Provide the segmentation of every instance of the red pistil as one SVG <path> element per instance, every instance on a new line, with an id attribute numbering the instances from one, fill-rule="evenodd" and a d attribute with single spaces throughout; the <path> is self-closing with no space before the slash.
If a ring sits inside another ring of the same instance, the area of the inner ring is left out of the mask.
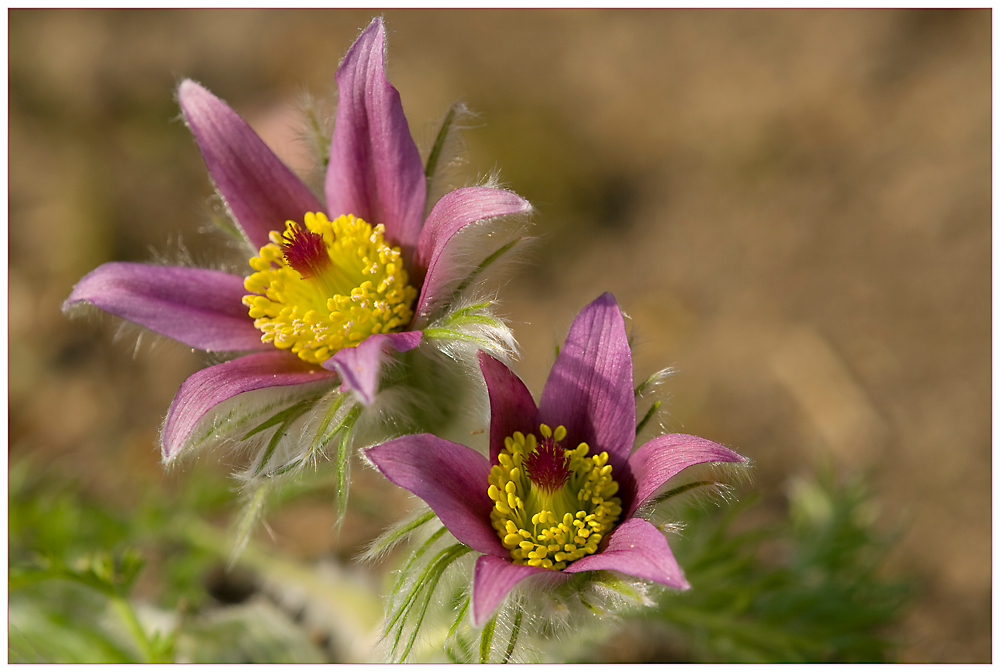
<path id="1" fill-rule="evenodd" d="M 524 458 L 523 465 L 530 480 L 544 492 L 551 493 L 563 487 L 570 476 L 570 471 L 566 466 L 565 450 L 551 437 L 542 437 L 537 444 L 535 452 Z"/>
<path id="2" fill-rule="evenodd" d="M 329 268 L 332 263 L 322 234 L 310 231 L 305 227 L 293 222 L 282 236 L 281 247 L 285 261 L 301 275 L 303 279 L 308 279 L 321 274 L 325 269 Z"/>

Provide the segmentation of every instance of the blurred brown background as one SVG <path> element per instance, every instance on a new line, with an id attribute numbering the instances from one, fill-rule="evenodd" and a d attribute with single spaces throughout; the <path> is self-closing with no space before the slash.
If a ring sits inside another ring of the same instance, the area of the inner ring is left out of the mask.
<path id="1" fill-rule="evenodd" d="M 519 371 L 536 395 L 572 316 L 605 289 L 614 293 L 637 331 L 636 377 L 672 364 L 665 428 L 720 440 L 756 460 L 754 488 L 780 503 L 788 478 L 830 460 L 843 473 L 871 474 L 887 527 L 906 525 L 888 569 L 914 578 L 920 594 L 900 633 L 906 661 L 989 661 L 991 657 L 991 11 L 924 11 L 403 11 L 387 10 L 390 79 L 400 91 L 414 137 L 426 147 L 435 121 L 458 98 L 480 115 L 466 136 L 469 181 L 497 169 L 503 181 L 535 204 L 539 244 L 529 265 L 507 287 L 504 306 L 525 351 Z M 113 321 L 67 321 L 58 310 L 76 280 L 105 260 L 145 260 L 186 247 L 197 261 L 211 262 L 219 241 L 202 235 L 211 189 L 196 147 L 178 116 L 173 90 L 182 77 L 196 78 L 244 115 L 293 167 L 305 167 L 306 154 L 293 141 L 301 92 L 328 95 L 338 61 L 374 11 L 101 11 L 11 10 L 9 14 L 9 368 L 11 460 L 31 454 L 54 475 L 79 482 L 92 495 L 128 506 L 146 484 L 184 477 L 160 472 L 155 444 L 159 422 L 180 382 L 204 360 L 166 341 L 133 353 L 134 337 L 112 345 Z M 323 511 L 275 528 L 303 555 L 323 553 L 331 518 Z"/>

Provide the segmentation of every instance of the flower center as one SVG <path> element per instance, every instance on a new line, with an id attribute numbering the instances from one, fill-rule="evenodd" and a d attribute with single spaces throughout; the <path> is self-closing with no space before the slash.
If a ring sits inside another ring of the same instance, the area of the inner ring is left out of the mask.
<path id="1" fill-rule="evenodd" d="M 289 349 L 307 362 L 320 364 L 342 348 L 357 345 L 370 335 L 395 331 L 405 327 L 412 318 L 411 306 L 418 292 L 408 284 L 408 275 L 403 267 L 400 249 L 384 243 L 384 225 L 373 226 L 352 215 L 344 215 L 331 222 L 323 213 L 305 213 L 304 226 L 292 221 L 287 221 L 284 233 L 271 231 L 270 240 L 249 263 L 255 271 L 244 280 L 244 287 L 250 293 L 242 298 L 256 327 L 262 332 L 262 340 L 282 349 Z"/>
<path id="2" fill-rule="evenodd" d="M 489 475 L 489 496 L 495 502 L 490 520 L 515 564 L 524 564 L 560 570 L 572 562 L 595 552 L 600 541 L 614 526 L 621 513 L 621 500 L 616 496 L 618 484 L 612 477 L 607 452 L 588 457 L 589 447 L 585 442 L 572 451 L 562 448 L 559 442 L 566 438 L 566 429 L 560 425 L 554 432 L 543 423 L 540 427 L 541 442 L 532 434 L 515 433 L 505 439 L 505 445 Z"/>

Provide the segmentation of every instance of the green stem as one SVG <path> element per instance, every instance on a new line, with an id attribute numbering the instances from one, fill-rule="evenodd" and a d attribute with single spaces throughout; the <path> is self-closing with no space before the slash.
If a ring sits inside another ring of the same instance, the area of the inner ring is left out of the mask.
<path id="1" fill-rule="evenodd" d="M 420 611 L 416 616 L 413 631 L 404 651 L 400 656 L 401 661 L 405 660 L 414 645 L 428 607 L 436 587 L 447 568 L 454 560 L 471 551 L 471 549 L 461 544 L 455 544 L 447 550 L 447 554 L 438 561 L 427 585 L 424 589 L 424 596 Z"/>
<path id="2" fill-rule="evenodd" d="M 490 652 L 492 647 L 492 641 L 495 627 L 497 615 L 495 614 L 485 625 L 481 634 L 480 643 L 480 663 L 485 664 L 489 663 Z"/>
<path id="3" fill-rule="evenodd" d="M 661 401 L 657 400 L 659 401 L 654 402 L 647 412 L 643 418 L 638 424 L 636 430 L 637 435 L 641 432 L 651 419 L 656 411 L 661 405 Z"/>
<path id="4" fill-rule="evenodd" d="M 432 179 L 436 171 L 438 162 L 455 115 L 455 106 L 451 106 L 440 128 L 425 167 L 425 175 L 427 182 L 427 190 L 429 195 Z"/>
<path id="5" fill-rule="evenodd" d="M 504 664 L 508 663 L 514 651 L 519 632 L 521 625 L 523 615 L 523 611 L 519 605 L 516 609 L 516 614 L 508 647 L 502 662 Z"/>
<path id="6" fill-rule="evenodd" d="M 460 340 L 464 340 L 478 343 L 489 348 L 492 344 L 487 340 L 469 335 L 455 330 L 439 328 L 431 328 L 423 331 L 424 338 L 438 338 Z"/>
<path id="7" fill-rule="evenodd" d="M 496 250 L 480 263 L 463 281 L 454 292 L 454 295 L 458 295 L 468 287 L 478 275 L 482 273 L 485 269 L 523 239 L 519 238 L 509 242 Z"/>
<path id="8" fill-rule="evenodd" d="M 371 550 L 366 553 L 370 556 L 374 556 L 380 554 L 386 549 L 390 547 L 403 537 L 419 527 L 435 518 L 433 510 L 428 512 L 398 528 L 378 538 Z"/>
<path id="9" fill-rule="evenodd" d="M 347 480 L 348 465 L 350 455 L 351 431 L 360 414 L 361 410 L 358 406 L 354 406 L 349 412 L 341 424 L 343 428 L 340 443 L 338 450 L 336 475 L 337 479 L 337 497 L 338 525 L 342 523 L 346 516 L 347 508 L 348 485 Z"/>
<path id="10" fill-rule="evenodd" d="M 327 430 L 339 410 L 348 396 L 345 394 L 340 394 L 330 404 L 310 447 L 310 453 L 314 453 L 324 446 L 331 440 L 338 430 L 339 426 L 332 432 L 327 435 Z"/>
<path id="11" fill-rule="evenodd" d="M 717 485 L 716 481 L 705 480 L 688 483 L 677 487 L 669 491 L 665 492 L 651 500 L 650 503 L 655 506 L 671 498 L 693 489 L 700 487 Z"/>
<path id="12" fill-rule="evenodd" d="M 153 645 L 139 621 L 129 601 L 122 596 L 112 596 L 110 600 L 113 607 L 122 619 L 129 632 L 138 645 L 144 662 L 148 664 L 170 662 L 160 658 L 156 649 Z"/>
<path id="13" fill-rule="evenodd" d="M 456 634 L 457 631 L 469 609 L 471 601 L 471 593 L 465 599 L 459 610 L 457 617 L 448 631 L 445 637 L 446 641 Z"/>
<path id="14" fill-rule="evenodd" d="M 400 572 L 396 582 L 390 594 L 388 606 L 386 610 L 388 612 L 392 611 L 394 607 L 394 596 L 402 589 L 411 568 L 415 566 L 417 562 L 448 529 L 442 526 L 428 538 L 420 548 L 412 554 L 404 567 Z M 395 620 L 401 614 L 397 614 L 393 621 L 385 626 L 386 633 L 390 630 Z"/>

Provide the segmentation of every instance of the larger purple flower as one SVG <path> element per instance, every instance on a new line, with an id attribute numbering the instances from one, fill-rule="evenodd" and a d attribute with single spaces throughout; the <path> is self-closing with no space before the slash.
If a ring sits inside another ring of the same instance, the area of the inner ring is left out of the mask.
<path id="1" fill-rule="evenodd" d="M 64 305 L 64 311 L 86 303 L 203 351 L 245 353 L 195 373 L 183 383 L 169 410 L 162 433 L 162 453 L 167 461 L 212 437 L 238 438 L 271 413 L 272 425 L 302 414 L 302 400 L 317 399 L 341 383 L 367 405 L 378 391 L 381 363 L 390 353 L 415 348 L 463 278 L 449 267 L 448 244 L 457 233 L 475 221 L 527 212 L 530 204 L 512 192 L 486 187 L 461 188 L 446 194 L 426 213 L 427 177 L 402 109 L 398 92 L 385 78 L 385 33 L 381 19 L 374 19 L 348 51 L 336 74 L 339 99 L 324 188 L 325 205 L 263 142 L 236 112 L 196 82 L 186 79 L 179 87 L 178 100 L 216 187 L 245 240 L 250 264 L 243 275 L 205 269 L 113 262 L 102 265 L 79 281 Z M 240 395 L 265 391 L 250 414 L 233 416 L 233 400 Z M 331 425 L 329 417 L 320 420 L 320 431 Z"/>
<path id="2" fill-rule="evenodd" d="M 448 530 L 461 542 L 482 554 L 476 561 L 472 589 L 472 622 L 482 624 L 518 581 L 543 573 L 555 579 L 593 570 L 612 570 L 680 589 L 689 588 L 663 534 L 652 524 L 634 514 L 666 481 L 691 465 L 713 462 L 745 462 L 745 458 L 719 444 L 683 433 L 658 436 L 632 452 L 637 431 L 631 357 L 623 320 L 614 298 L 606 293 L 580 311 L 552 369 L 537 407 L 521 380 L 493 357 L 480 353 L 480 363 L 489 391 L 491 408 L 490 459 L 468 447 L 425 434 L 402 437 L 367 450 L 367 455 L 388 479 L 424 499 Z"/>

